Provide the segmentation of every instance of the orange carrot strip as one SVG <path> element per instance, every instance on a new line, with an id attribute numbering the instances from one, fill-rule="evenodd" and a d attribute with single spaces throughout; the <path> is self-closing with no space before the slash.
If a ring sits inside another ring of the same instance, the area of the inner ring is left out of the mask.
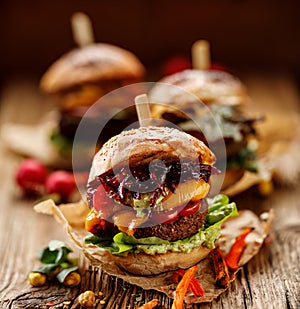
<path id="1" fill-rule="evenodd" d="M 230 279 L 227 266 L 225 260 L 222 250 L 221 251 L 220 247 L 217 247 L 211 251 L 211 254 L 214 266 L 215 273 L 216 279 L 216 285 L 223 287 L 226 287 L 228 284 Z"/>
<path id="2" fill-rule="evenodd" d="M 155 307 L 159 304 L 159 300 L 158 299 L 154 299 L 137 308 L 138 309 L 151 309 Z"/>
<path id="3" fill-rule="evenodd" d="M 191 280 L 190 284 L 189 284 L 188 288 L 194 295 L 199 297 L 204 295 L 204 291 L 199 281 L 194 277 Z M 180 282 L 179 281 L 179 277 L 183 277 L 185 273 L 185 271 L 181 269 L 182 270 L 178 270 L 173 273 L 173 281 L 176 283 Z"/>
<path id="4" fill-rule="evenodd" d="M 225 259 L 225 261 L 227 265 L 231 270 L 235 271 L 239 268 L 238 264 L 239 260 L 245 248 L 246 242 L 245 244 L 245 239 L 247 235 L 254 229 L 249 227 L 250 228 L 245 228 L 244 230 L 236 239 Z"/>
<path id="5" fill-rule="evenodd" d="M 198 268 L 198 266 L 193 266 L 186 271 L 181 280 L 177 286 L 173 303 L 171 309 L 182 309 L 183 307 L 184 298 L 190 283 L 194 275 Z"/>
<path id="6" fill-rule="evenodd" d="M 173 274 L 173 280 L 176 284 L 177 283 L 180 281 L 179 278 L 180 277 L 182 278 L 185 272 L 183 269 L 182 269 L 175 271 Z"/>
<path id="7" fill-rule="evenodd" d="M 204 295 L 204 290 L 200 283 L 196 278 L 192 278 L 191 282 L 190 283 L 189 287 L 188 287 L 195 296 L 200 297 Z"/>

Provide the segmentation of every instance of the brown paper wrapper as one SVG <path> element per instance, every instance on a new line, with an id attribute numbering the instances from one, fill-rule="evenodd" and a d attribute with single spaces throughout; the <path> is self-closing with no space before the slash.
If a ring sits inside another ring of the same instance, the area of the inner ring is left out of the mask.
<path id="1" fill-rule="evenodd" d="M 118 266 L 117 259 L 120 258 L 113 255 L 109 252 L 92 244 L 85 244 L 84 239 L 87 234 L 84 228 L 85 217 L 89 210 L 85 202 L 81 200 L 79 203 L 67 204 L 56 206 L 52 200 L 48 200 L 39 204 L 34 207 L 35 211 L 49 215 L 53 215 L 58 222 L 63 225 L 69 237 L 82 251 L 93 266 L 101 267 L 109 275 L 116 276 L 131 284 L 139 286 L 146 290 L 153 289 L 164 293 L 169 297 L 173 299 L 176 285 L 173 281 L 173 272 L 167 272 L 159 275 L 147 276 L 141 276 L 132 274 L 125 271 Z M 239 216 L 231 218 L 223 224 L 220 237 L 217 243 L 226 255 L 238 235 L 243 231 L 245 227 L 252 227 L 255 229 L 246 237 L 246 247 L 241 257 L 239 264 L 241 267 L 249 261 L 253 256 L 257 254 L 264 241 L 265 237 L 268 235 L 273 217 L 273 211 L 263 214 L 259 217 L 249 210 L 239 211 Z M 215 286 L 215 275 L 211 257 L 208 256 L 198 264 L 198 270 L 195 276 L 204 288 L 205 294 L 201 297 L 196 297 L 192 294 L 188 292 L 185 298 L 185 303 L 195 303 L 208 302 L 213 300 L 227 289 Z M 235 280 L 233 275 L 232 280 Z"/>
<path id="2" fill-rule="evenodd" d="M 50 142 L 50 137 L 53 131 L 57 130 L 58 120 L 58 114 L 55 112 L 50 112 L 43 117 L 40 122 L 34 125 L 29 125 L 10 123 L 6 123 L 2 125 L 0 133 L 1 137 L 8 149 L 15 153 L 25 157 L 35 158 L 36 159 L 48 166 L 59 168 L 71 168 L 72 166 L 71 158 L 62 156 L 54 145 Z"/>

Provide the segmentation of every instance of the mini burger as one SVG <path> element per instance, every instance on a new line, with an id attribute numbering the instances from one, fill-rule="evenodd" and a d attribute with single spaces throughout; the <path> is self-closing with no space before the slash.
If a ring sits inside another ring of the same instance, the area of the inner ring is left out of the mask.
<path id="1" fill-rule="evenodd" d="M 240 80 L 228 73 L 222 71 L 206 70 L 185 70 L 161 79 L 157 85 L 153 88 L 150 94 L 151 101 L 165 104 L 156 104 L 153 110 L 153 117 L 165 119 L 170 122 L 174 123 L 186 132 L 202 140 L 206 143 L 209 139 L 209 144 L 211 148 L 218 143 L 218 137 L 215 138 L 214 133 L 209 130 L 212 126 L 209 122 L 210 118 L 203 114 L 203 109 L 199 108 L 199 101 L 204 103 L 213 116 L 222 133 L 225 142 L 227 166 L 222 189 L 226 188 L 233 184 L 241 178 L 246 170 L 257 173 L 256 155 L 255 151 L 257 146 L 256 134 L 254 126 L 255 122 L 262 119 L 259 117 L 250 117 L 245 115 L 244 107 L 250 100 L 245 87 Z M 201 128 L 191 120 L 190 116 L 203 126 L 205 130 L 205 136 Z M 170 87 L 169 89 L 160 83 L 172 85 L 178 87 Z"/>
<path id="2" fill-rule="evenodd" d="M 175 128 L 161 127 L 141 127 L 137 129 L 125 131 L 107 141 L 94 157 L 90 174 L 87 191 L 87 199 L 90 211 L 86 218 L 85 223 L 86 230 L 90 233 L 84 241 L 88 244 L 94 244 L 108 251 L 114 255 L 115 261 L 122 269 L 134 274 L 149 275 L 182 268 L 187 268 L 196 264 L 208 255 L 220 235 L 220 226 L 228 218 L 237 214 L 235 203 L 229 203 L 228 198 L 220 194 L 214 197 L 208 197 L 210 189 L 210 176 L 219 172 L 213 165 L 215 161 L 215 156 L 203 142 L 188 134 Z"/>
<path id="3" fill-rule="evenodd" d="M 40 81 L 40 88 L 46 93 L 55 97 L 60 114 L 59 126 L 56 132 L 53 132 L 51 139 L 61 152 L 63 154 L 70 154 L 71 146 L 79 123 L 89 107 L 95 103 L 99 98 L 116 89 L 133 83 L 140 82 L 143 78 L 145 70 L 138 58 L 132 53 L 124 49 L 117 46 L 104 43 L 97 43 L 75 49 L 65 54 L 52 64 L 44 74 Z M 126 121 L 133 114 L 132 110 L 127 110 L 127 115 L 124 111 L 121 118 L 110 121 L 109 127 L 104 134 L 101 143 L 120 132 L 120 127 L 126 126 L 126 124 L 119 126 L 122 120 Z M 96 123 L 107 111 L 120 106 L 122 103 L 115 101 L 101 107 L 98 114 L 90 119 L 91 131 Z"/>

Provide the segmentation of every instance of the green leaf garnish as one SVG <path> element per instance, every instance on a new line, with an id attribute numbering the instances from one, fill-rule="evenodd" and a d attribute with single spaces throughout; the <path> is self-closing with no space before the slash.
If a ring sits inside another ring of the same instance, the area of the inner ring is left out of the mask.
<path id="1" fill-rule="evenodd" d="M 59 265 L 61 263 L 67 260 L 68 258 L 68 254 L 73 251 L 63 242 L 58 240 L 51 240 L 46 248 L 43 249 L 39 252 L 38 257 L 41 262 L 45 264 L 52 264 L 54 263 Z"/>
<path id="2" fill-rule="evenodd" d="M 59 266 L 56 264 L 46 264 L 44 265 L 39 267 L 38 269 L 34 270 L 34 272 L 37 272 L 45 274 L 50 274 L 56 270 Z"/>
<path id="3" fill-rule="evenodd" d="M 61 248 L 65 248 L 69 251 L 67 252 L 72 252 L 72 250 L 63 242 L 59 240 L 51 240 L 48 245 L 49 249 L 50 250 L 52 251 L 57 250 Z"/>
<path id="4" fill-rule="evenodd" d="M 38 256 L 39 259 L 42 263 L 49 264 L 55 263 L 57 256 L 57 252 L 55 251 L 50 251 L 48 247 L 39 251 Z"/>

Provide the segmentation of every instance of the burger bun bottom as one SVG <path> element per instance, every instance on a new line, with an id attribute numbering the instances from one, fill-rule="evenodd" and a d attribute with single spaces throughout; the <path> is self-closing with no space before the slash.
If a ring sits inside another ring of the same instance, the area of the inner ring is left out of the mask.
<path id="1" fill-rule="evenodd" d="M 177 270 L 180 269 L 186 269 L 196 264 L 203 259 L 210 253 L 211 249 L 203 246 L 199 246 L 201 247 L 193 248 L 189 253 L 183 252 L 169 252 L 162 254 L 158 254 L 152 255 L 141 253 L 138 254 L 130 253 L 126 256 L 115 256 L 114 258 L 117 265 L 124 270 L 131 273 L 141 275 L 156 275 L 164 272 Z"/>

